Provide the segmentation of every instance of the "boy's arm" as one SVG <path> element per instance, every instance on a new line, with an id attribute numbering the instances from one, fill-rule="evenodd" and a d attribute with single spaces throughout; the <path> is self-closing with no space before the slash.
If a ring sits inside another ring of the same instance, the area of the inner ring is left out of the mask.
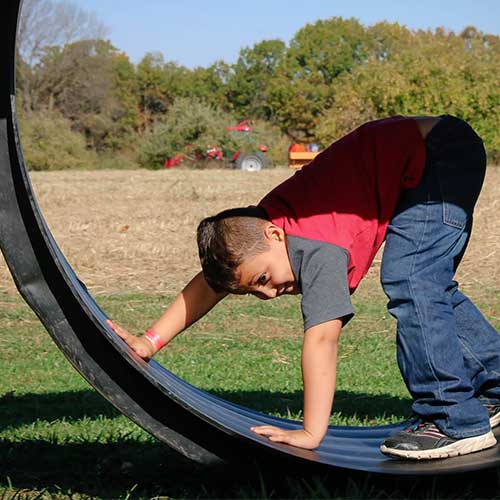
<path id="1" fill-rule="evenodd" d="M 208 312 L 221 300 L 228 294 L 226 293 L 217 293 L 209 286 L 204 277 L 202 272 L 199 272 L 186 286 L 158 320 L 152 325 L 152 329 L 159 338 L 161 344 L 167 344 L 177 335 L 194 323 Z M 108 319 L 107 324 L 140 356 L 148 359 L 154 355 L 158 349 L 154 347 L 153 343 L 144 336 L 138 337 L 132 335 L 118 325 Z"/>
<path id="2" fill-rule="evenodd" d="M 312 449 L 317 447 L 326 434 L 335 392 L 338 344 L 342 326 L 342 319 L 336 319 L 309 328 L 305 333 L 302 351 L 302 371 L 304 390 L 304 427 L 300 430 L 288 431 L 272 426 L 260 426 L 251 429 L 258 434 L 268 436 L 271 441 L 284 443 L 303 448 Z"/>

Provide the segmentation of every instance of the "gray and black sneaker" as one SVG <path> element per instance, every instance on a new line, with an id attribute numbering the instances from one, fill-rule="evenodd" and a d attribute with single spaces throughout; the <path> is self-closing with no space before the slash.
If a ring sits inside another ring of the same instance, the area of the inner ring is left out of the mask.
<path id="1" fill-rule="evenodd" d="M 496 403 L 498 404 L 484 404 L 483 406 L 487 409 L 489 417 L 490 425 L 492 429 L 500 424 L 500 403 Z"/>
<path id="2" fill-rule="evenodd" d="M 464 438 L 453 438 L 446 435 L 442 432 L 431 422 L 425 422 L 418 419 L 410 423 L 405 429 L 386 439 L 381 446 L 381 452 L 394 457 L 419 460 L 422 459 L 428 459 L 445 458 L 468 454 L 486 449 L 494 446 L 497 442 L 495 437 L 491 431 L 483 435 Z"/>

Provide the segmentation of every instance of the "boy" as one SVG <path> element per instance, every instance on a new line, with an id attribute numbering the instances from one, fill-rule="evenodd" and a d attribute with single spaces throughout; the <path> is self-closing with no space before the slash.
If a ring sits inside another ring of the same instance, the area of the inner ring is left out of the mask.
<path id="1" fill-rule="evenodd" d="M 270 192 L 256 207 L 228 210 L 201 222 L 198 228 L 198 246 L 203 271 L 196 275 L 158 321 L 139 339 L 110 322 L 110 326 L 141 356 L 149 358 L 174 337 L 205 314 L 229 293 L 251 293 L 264 300 L 282 295 L 301 293 L 305 333 L 302 351 L 302 367 L 304 390 L 304 421 L 302 430 L 286 431 L 271 425 L 251 429 L 273 441 L 310 449 L 317 447 L 326 433 L 335 391 L 337 350 L 341 329 L 354 315 L 350 297 L 366 273 L 379 247 L 386 240 L 380 279 L 389 299 L 388 310 L 397 320 L 397 357 L 402 376 L 413 398 L 416 417 L 405 430 L 385 440 L 380 451 L 393 456 L 414 459 L 443 458 L 490 448 L 497 442 L 490 428 L 500 422 L 500 337 L 452 279 L 470 238 L 473 210 L 484 179 L 486 159 L 481 139 L 464 121 L 447 115 L 440 117 L 393 117 L 366 123 L 333 144 L 310 163 Z"/>

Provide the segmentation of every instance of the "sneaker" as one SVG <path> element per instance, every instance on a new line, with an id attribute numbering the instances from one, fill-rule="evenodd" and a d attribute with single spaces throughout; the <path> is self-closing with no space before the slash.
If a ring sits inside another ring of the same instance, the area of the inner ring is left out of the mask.
<path id="1" fill-rule="evenodd" d="M 395 457 L 420 460 L 421 459 L 428 459 L 445 458 L 468 454 L 486 449 L 494 446 L 497 442 L 495 437 L 491 431 L 483 435 L 464 438 L 453 438 L 448 436 L 443 433 L 431 422 L 426 422 L 419 419 L 413 422 L 405 429 L 386 439 L 382 444 L 380 449 L 382 453 Z"/>
<path id="2" fill-rule="evenodd" d="M 492 429 L 500 424 L 500 403 L 496 404 L 484 404 L 483 406 L 487 409 L 489 417 L 490 423 L 490 425 Z"/>

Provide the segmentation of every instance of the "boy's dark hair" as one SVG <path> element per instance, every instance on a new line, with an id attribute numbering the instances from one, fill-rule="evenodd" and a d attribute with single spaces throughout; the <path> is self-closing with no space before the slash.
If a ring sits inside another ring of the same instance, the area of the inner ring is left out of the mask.
<path id="1" fill-rule="evenodd" d="M 267 215 L 263 209 L 251 206 L 247 207 L 229 209 L 201 221 L 197 230 L 197 240 L 200 260 L 205 279 L 212 289 L 217 292 L 241 293 L 242 291 L 239 285 L 239 277 L 236 271 L 239 265 L 246 259 L 268 250 L 269 246 L 263 235 L 263 224 L 268 221 Z"/>

